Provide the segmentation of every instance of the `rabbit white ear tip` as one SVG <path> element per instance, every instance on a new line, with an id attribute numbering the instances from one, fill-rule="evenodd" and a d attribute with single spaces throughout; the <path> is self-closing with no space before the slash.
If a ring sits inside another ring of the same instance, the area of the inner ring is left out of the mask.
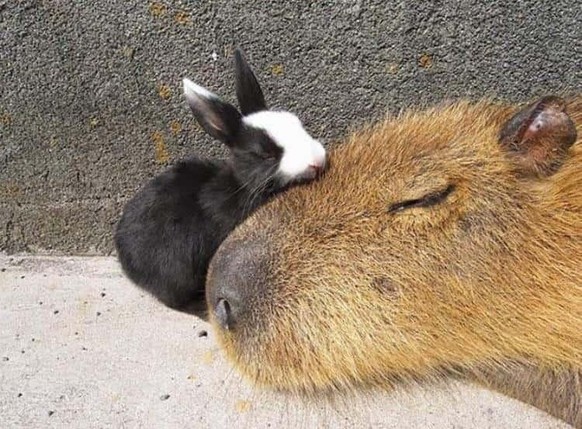
<path id="1" fill-rule="evenodd" d="M 200 97 L 207 98 L 217 98 L 217 96 L 201 86 L 196 84 L 187 78 L 184 78 L 183 81 L 184 93 L 186 96 L 190 96 L 194 95 Z"/>

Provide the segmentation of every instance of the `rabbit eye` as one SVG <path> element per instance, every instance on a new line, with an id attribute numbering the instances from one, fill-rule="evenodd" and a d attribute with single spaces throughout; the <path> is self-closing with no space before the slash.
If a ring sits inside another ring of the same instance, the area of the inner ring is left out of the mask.
<path id="1" fill-rule="evenodd" d="M 261 138 L 257 140 L 256 145 L 254 148 L 254 154 L 259 158 L 263 160 L 274 160 L 279 157 L 282 152 L 282 148 L 278 146 L 267 136 L 261 136 Z"/>
<path id="2" fill-rule="evenodd" d="M 276 154 L 267 152 L 268 151 L 260 151 L 255 153 L 256 156 L 261 159 L 267 161 L 276 159 Z"/>
<path id="3" fill-rule="evenodd" d="M 428 207 L 436 205 L 442 202 L 454 191 L 455 187 L 452 183 L 444 189 L 436 192 L 432 192 L 426 195 L 421 198 L 409 200 L 404 201 L 392 204 L 387 211 L 390 213 L 394 213 L 402 211 L 410 208 L 419 207 Z"/>
<path id="4" fill-rule="evenodd" d="M 259 155 L 262 159 L 269 160 L 274 160 L 278 158 L 282 152 L 282 150 L 278 147 L 274 145 L 264 145 L 261 149 L 259 153 Z"/>

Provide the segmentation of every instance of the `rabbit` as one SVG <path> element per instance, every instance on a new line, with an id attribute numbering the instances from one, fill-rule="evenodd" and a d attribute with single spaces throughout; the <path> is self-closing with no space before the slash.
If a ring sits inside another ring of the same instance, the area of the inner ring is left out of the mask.
<path id="1" fill-rule="evenodd" d="M 217 248 L 232 230 L 262 204 L 274 195 L 295 184 L 315 180 L 326 168 L 326 152 L 322 144 L 306 132 L 297 116 L 289 112 L 268 110 L 257 79 L 239 48 L 234 54 L 236 94 L 240 107 L 240 111 L 211 92 L 187 79 L 183 80 L 185 98 L 199 124 L 209 135 L 225 144 L 229 150 L 229 158 L 225 160 L 210 160 L 193 157 L 179 162 L 147 183 L 126 205 L 115 232 L 114 240 L 119 260 L 126 277 L 170 308 L 183 310 L 198 299 L 203 299 L 207 268 Z"/>

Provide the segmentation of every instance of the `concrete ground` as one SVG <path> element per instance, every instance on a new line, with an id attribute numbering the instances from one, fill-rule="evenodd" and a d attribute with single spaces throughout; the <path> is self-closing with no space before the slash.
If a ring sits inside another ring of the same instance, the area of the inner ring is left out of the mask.
<path id="1" fill-rule="evenodd" d="M 411 428 L 524 428 L 564 428 L 569 427 L 538 410 L 502 396 L 473 386 L 457 384 L 386 394 L 371 394 L 338 400 L 333 403 L 314 403 L 254 389 L 239 378 L 224 359 L 207 324 L 197 317 L 168 310 L 130 284 L 123 276 L 115 259 L 108 257 L 0 256 L 0 428 L 43 428 L 47 427 L 88 428 L 112 427 L 193 428 Z"/>

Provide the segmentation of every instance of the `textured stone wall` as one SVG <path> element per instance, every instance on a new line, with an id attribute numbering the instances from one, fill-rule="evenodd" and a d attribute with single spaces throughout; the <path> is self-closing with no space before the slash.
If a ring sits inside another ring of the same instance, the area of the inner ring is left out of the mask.
<path id="1" fill-rule="evenodd" d="M 450 1 L 414 2 L 375 0 L 304 1 L 300 0 L 244 1 L 240 0 L 185 1 L 91 0 L 0 0 L 0 250 L 11 252 L 111 253 L 111 234 L 123 204 L 144 181 L 174 161 L 189 154 L 224 156 L 222 147 L 205 136 L 196 125 L 181 97 L 181 80 L 185 75 L 234 101 L 231 53 L 235 45 L 243 47 L 261 82 L 270 105 L 296 111 L 311 132 L 327 143 L 337 140 L 352 126 L 408 106 L 424 105 L 448 98 L 492 96 L 512 100 L 524 100 L 553 91 L 580 92 L 582 88 L 582 9 L 578 0 L 530 1 Z"/>

